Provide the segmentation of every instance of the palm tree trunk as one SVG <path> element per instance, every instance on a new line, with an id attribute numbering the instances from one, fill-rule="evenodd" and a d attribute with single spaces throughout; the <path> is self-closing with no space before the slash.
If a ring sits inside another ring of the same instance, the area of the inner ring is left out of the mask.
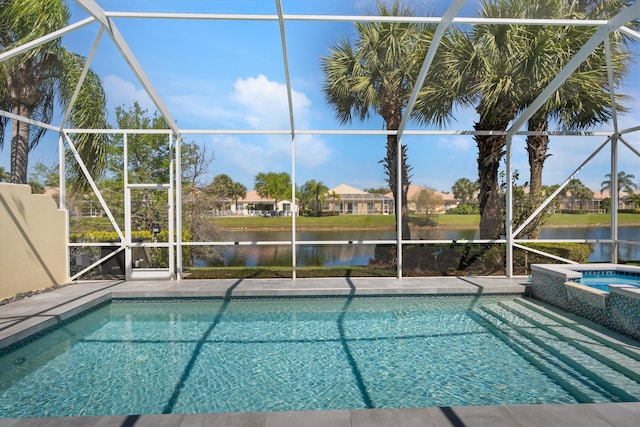
<path id="1" fill-rule="evenodd" d="M 481 215 L 480 222 L 480 239 L 498 239 L 502 228 L 501 213 L 501 199 L 499 193 L 498 172 L 501 159 L 504 153 L 505 138 L 501 135 L 477 135 L 475 138 L 479 149 L 478 160 L 479 186 L 479 206 Z M 480 130 L 480 124 L 476 124 L 475 129 Z"/>
<path id="2" fill-rule="evenodd" d="M 401 152 L 397 153 L 398 140 L 396 135 L 387 135 L 386 157 L 383 161 L 387 174 L 387 180 L 392 192 L 395 201 L 400 200 L 401 206 L 400 212 L 396 212 L 396 226 L 400 220 L 401 228 L 401 239 L 410 239 L 409 216 L 407 196 L 410 180 L 409 172 L 410 168 L 407 161 L 406 146 L 401 146 Z M 403 103 L 396 93 L 389 94 L 385 92 L 381 97 L 383 100 L 379 112 L 386 124 L 387 130 L 398 130 L 402 119 Z M 398 156 L 401 155 L 401 191 L 398 195 L 397 174 Z"/>
<path id="3" fill-rule="evenodd" d="M 548 135 L 528 135 L 526 142 L 530 172 L 530 176 L 529 180 L 530 190 L 529 194 L 533 202 L 532 206 L 536 207 L 542 200 L 542 173 L 545 160 L 550 156 L 547 154 L 549 139 Z M 528 131 L 545 132 L 548 130 L 548 122 L 546 114 L 538 112 L 528 120 Z M 540 235 L 540 229 L 529 231 L 528 237 L 531 239 L 538 239 Z"/>
<path id="4" fill-rule="evenodd" d="M 27 179 L 29 144 L 29 134 L 30 124 L 17 120 L 12 120 L 11 161 L 11 170 L 10 183 L 27 184 Z M 14 113 L 23 117 L 30 118 L 34 108 L 18 103 L 13 106 Z"/>
<path id="5" fill-rule="evenodd" d="M 401 239 L 410 239 L 410 233 L 408 213 L 408 205 L 407 196 L 409 185 L 409 178 L 408 173 L 409 167 L 407 163 L 406 146 L 401 146 L 401 174 L 402 180 L 401 195 L 398 194 L 397 181 L 397 166 L 398 162 L 397 143 L 397 135 L 387 135 L 386 157 L 384 160 L 387 171 L 388 178 L 388 182 L 395 200 L 401 200 L 401 208 L 400 212 L 396 212 L 396 224 L 401 220 Z"/>
<path id="6" fill-rule="evenodd" d="M 501 216 L 501 198 L 499 192 L 498 172 L 501 160 L 504 154 L 505 141 L 505 135 L 476 135 L 475 138 L 478 148 L 479 198 L 479 206 L 481 215 L 480 224 L 480 239 L 499 239 L 503 223 Z M 517 108 L 511 101 L 498 102 L 494 108 L 486 108 L 482 101 L 476 110 L 480 113 L 480 121 L 473 126 L 476 131 L 491 130 L 505 130 L 515 115 Z"/>

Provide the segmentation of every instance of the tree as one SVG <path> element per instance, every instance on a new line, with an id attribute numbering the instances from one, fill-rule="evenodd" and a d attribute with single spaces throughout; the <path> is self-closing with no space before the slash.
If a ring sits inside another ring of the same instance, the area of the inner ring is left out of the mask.
<path id="1" fill-rule="evenodd" d="M 545 185 L 541 188 L 545 198 L 547 197 L 555 192 L 560 186 L 559 184 L 553 184 L 551 185 Z M 549 204 L 550 212 L 553 213 L 560 208 L 560 203 L 557 196 Z M 559 193 L 562 195 L 566 195 L 566 187 L 565 189 L 565 193 Z"/>
<path id="2" fill-rule="evenodd" d="M 134 184 L 166 184 L 170 182 L 170 164 L 173 155 L 170 145 L 169 135 L 165 133 L 133 133 L 127 133 L 127 165 L 124 164 L 124 136 L 116 135 L 110 138 L 107 153 L 108 164 L 107 175 L 100 183 L 103 194 L 115 216 L 122 216 L 124 209 L 124 173 L 126 169 L 128 182 Z M 182 141 L 181 146 L 181 162 L 183 190 L 183 212 L 188 228 L 191 223 L 193 239 L 199 238 L 198 231 L 203 212 L 212 208 L 200 196 L 200 191 L 197 187 L 214 159 L 213 153 L 208 153 L 204 147 L 192 142 Z M 167 214 L 167 196 L 165 192 L 146 189 L 133 189 L 131 193 L 132 218 L 134 228 L 147 230 L 150 222 L 165 221 Z M 116 108 L 116 125 L 121 129 L 164 130 L 169 128 L 157 111 L 152 112 L 141 107 L 137 100 L 129 107 L 123 105 Z"/>
<path id="3" fill-rule="evenodd" d="M 112 136 L 108 151 L 109 169 L 110 174 L 122 180 L 124 170 L 127 170 L 129 183 L 168 183 L 170 178 L 170 172 L 169 168 L 171 156 L 168 134 L 130 133 L 127 137 L 127 165 L 124 165 L 124 138 L 120 135 Z M 119 129 L 161 130 L 168 129 L 168 125 L 156 110 L 152 112 L 141 107 L 138 101 L 134 101 L 133 105 L 129 107 L 123 105 L 116 107 L 116 121 Z"/>
<path id="4" fill-rule="evenodd" d="M 466 29 L 454 29 L 442 41 L 436 58 L 427 77 L 428 85 L 423 86 L 415 108 L 422 112 L 426 123 L 434 123 L 441 126 L 451 120 L 456 106 L 469 107 L 474 105 L 479 117 L 473 128 L 477 131 L 505 131 L 510 122 L 514 119 L 519 107 L 522 103 L 519 97 L 529 90 L 529 81 L 523 77 L 522 67 L 526 65 L 522 60 L 525 54 L 516 49 L 516 41 L 526 36 L 524 27 L 519 25 L 495 25 L 486 23 L 473 26 Z M 481 239 L 494 239 L 499 237 L 502 229 L 501 198 L 499 190 L 498 173 L 501 160 L 505 150 L 506 140 L 503 134 L 488 133 L 474 135 L 478 150 L 478 174 Z M 506 2 L 483 2 L 482 16 L 487 18 L 520 17 L 529 9 L 523 5 L 519 8 Z"/>
<path id="5" fill-rule="evenodd" d="M 498 25 L 485 23 L 454 30 L 443 40 L 427 79 L 430 84 L 424 87 L 416 105 L 431 122 L 441 125 L 449 121 L 456 106 L 475 106 L 479 118 L 473 127 L 477 131 L 505 131 L 516 115 L 530 104 L 566 64 L 593 31 L 580 26 L 555 27 L 516 25 Z M 554 95 L 559 104 L 549 103 L 529 123 L 530 130 L 546 130 L 548 114 L 564 123 L 593 123 L 607 116 L 607 111 L 600 108 L 609 88 L 602 85 L 604 60 L 598 59 L 590 58 L 577 73 L 570 77 Z M 481 215 L 480 238 L 498 238 L 501 227 L 500 202 L 498 180 L 499 165 L 505 150 L 506 136 L 494 133 L 474 135 L 478 150 L 479 198 Z M 532 17 L 571 18 L 576 9 L 561 0 L 491 0 L 483 3 L 481 15 L 486 18 L 528 18 Z M 547 146 L 537 144 L 529 140 L 531 163 L 539 169 L 532 171 L 534 192 L 538 198 L 542 163 L 547 156 Z M 582 86 L 581 73 L 592 78 Z M 587 84 L 599 85 L 586 91 Z M 581 98 L 575 94 L 581 92 L 587 93 Z"/>
<path id="6" fill-rule="evenodd" d="M 323 204 L 329 190 L 327 186 L 321 181 L 316 182 L 316 181 L 312 179 L 304 183 L 300 190 L 303 207 L 309 207 L 310 209 L 318 214 L 322 209 Z"/>
<path id="7" fill-rule="evenodd" d="M 600 45 L 587 61 L 583 62 L 580 66 L 528 121 L 528 130 L 538 132 L 540 134 L 528 135 L 526 141 L 530 170 L 530 193 L 539 205 L 542 200 L 542 173 L 545 160 L 550 156 L 548 152 L 549 142 L 548 130 L 550 120 L 557 121 L 567 130 L 575 130 L 584 129 L 607 121 L 611 118 L 612 110 L 607 63 L 604 45 Z M 558 26 L 548 27 L 536 26 L 529 29 L 530 36 L 526 42 L 528 50 L 531 54 L 526 72 L 531 76 L 531 98 L 525 101 L 523 109 L 544 89 L 593 33 L 585 27 Z M 605 19 L 625 5 L 617 0 L 611 0 L 600 2 L 569 2 L 550 0 L 539 4 L 546 6 L 547 11 L 538 11 L 535 16 L 553 18 L 578 17 L 588 19 Z M 612 74 L 615 82 L 619 82 L 627 71 L 627 65 L 630 58 L 625 39 L 621 33 L 615 32 L 610 38 Z M 616 104 L 620 113 L 625 109 L 621 107 L 624 97 L 617 94 Z M 529 236 L 536 239 L 537 235 Z"/>
<path id="8" fill-rule="evenodd" d="M 8 182 L 10 179 L 10 175 L 5 169 L 5 168 L 0 166 L 0 182 Z"/>
<path id="9" fill-rule="evenodd" d="M 435 212 L 438 207 L 442 205 L 443 197 L 431 189 L 426 188 L 419 191 L 416 197 L 415 204 L 416 202 L 416 210 L 419 212 L 424 212 L 428 218 L 430 214 Z"/>
<path id="10" fill-rule="evenodd" d="M 220 234 L 219 228 L 213 224 L 205 214 L 213 209 L 213 204 L 210 198 L 198 188 L 201 184 L 202 179 L 214 159 L 214 155 L 207 152 L 206 145 L 202 146 L 192 142 L 185 142 L 181 143 L 182 178 L 183 185 L 182 192 L 182 212 L 184 229 L 190 230 L 192 241 L 212 241 L 217 239 Z M 190 255 L 191 265 L 196 257 L 212 259 L 220 256 L 220 250 L 216 247 L 195 245 L 191 248 Z"/>
<path id="11" fill-rule="evenodd" d="M 638 209 L 640 206 L 640 194 L 633 193 L 628 195 L 625 201 L 630 204 L 632 204 L 633 208 Z"/>
<path id="12" fill-rule="evenodd" d="M 234 202 L 237 206 L 238 199 L 246 197 L 247 191 L 247 190 L 246 186 L 238 182 L 234 182 L 232 185 L 229 195 L 229 196 Z"/>
<path id="13" fill-rule="evenodd" d="M 32 193 L 37 194 L 43 194 L 47 187 L 59 187 L 59 179 L 58 164 L 56 163 L 49 167 L 39 161 L 33 168 L 33 172 L 29 176 L 28 184 L 31 185 Z"/>
<path id="14" fill-rule="evenodd" d="M 193 187 L 197 187 L 203 184 L 201 181 L 215 159 L 214 153 L 208 153 L 207 150 L 206 145 L 201 146 L 193 142 L 181 143 L 182 171 L 182 182 L 188 186 Z"/>
<path id="15" fill-rule="evenodd" d="M 225 201 L 231 200 L 232 196 L 234 182 L 228 175 L 224 174 L 216 175 L 210 185 L 205 188 L 206 193 L 214 196 L 217 203 L 222 205 L 222 209 L 224 209 Z"/>
<path id="16" fill-rule="evenodd" d="M 518 228 L 524 224 L 538 206 L 538 199 L 526 191 L 527 183 L 519 186 L 519 173 L 516 169 L 512 176 L 512 211 L 513 227 Z M 545 221 L 551 213 L 552 206 L 548 205 L 535 217 L 531 219 L 523 229 L 521 234 L 527 235 L 532 239 L 535 234 L 537 236 Z M 500 172 L 501 183 L 502 211 L 503 218 L 506 215 L 506 190 L 508 185 L 505 172 Z M 501 231 L 502 235 L 506 233 L 506 222 L 502 222 L 503 226 Z"/>
<path id="17" fill-rule="evenodd" d="M 571 203 L 573 208 L 575 201 L 578 201 L 579 209 L 582 210 L 585 202 L 593 200 L 593 193 L 591 189 L 590 189 L 579 180 L 574 178 L 575 179 L 571 179 L 565 188 L 566 190 L 565 194 L 570 194 Z"/>
<path id="18" fill-rule="evenodd" d="M 127 164 L 124 164 L 124 135 L 115 135 L 110 138 L 107 150 L 107 175 L 100 185 L 111 211 L 123 221 L 124 205 L 124 173 L 127 173 L 128 182 L 132 184 L 165 184 L 170 182 L 170 169 L 171 153 L 168 133 L 128 133 L 127 138 Z M 167 198 L 165 192 L 146 189 L 133 189 L 131 193 L 132 225 L 134 229 L 148 230 L 152 222 L 164 222 L 167 218 Z M 116 107 L 116 126 L 121 129 L 162 130 L 169 128 L 157 111 L 152 112 L 141 107 L 138 101 L 128 108 L 124 105 Z"/>
<path id="19" fill-rule="evenodd" d="M 58 38 L 0 63 L 0 106 L 21 117 L 46 122 L 51 122 L 56 101 L 66 110 L 70 103 L 85 62 L 85 58 L 67 51 Z M 14 0 L 0 0 L 0 52 L 19 46 L 60 29 L 67 25 L 70 15 L 67 5 L 63 0 L 42 0 L 36 1 Z M 90 70 L 83 82 L 77 98 L 72 106 L 67 125 L 76 128 L 106 128 L 105 108 L 106 98 L 99 76 Z M 11 183 L 27 183 L 28 154 L 39 142 L 46 130 L 19 120 L 11 120 Z M 76 135 L 72 138 L 85 164 L 92 176 L 97 177 L 103 172 L 105 164 L 105 135 L 88 133 Z M 74 161 L 70 166 L 70 178 L 73 185 L 82 185 L 81 170 Z M 8 122 L 8 118 L 0 117 L 0 147 L 4 141 L 4 129 Z"/>
<path id="20" fill-rule="evenodd" d="M 376 188 L 366 188 L 362 191 L 364 191 L 371 194 L 386 194 L 391 190 L 387 187 L 380 187 Z"/>
<path id="21" fill-rule="evenodd" d="M 349 124 L 354 117 L 362 121 L 370 117 L 371 113 L 379 114 L 384 120 L 387 130 L 397 130 L 403 118 L 403 114 L 425 56 L 425 46 L 431 38 L 434 30 L 434 26 L 415 23 L 364 22 L 356 23 L 357 41 L 353 44 L 347 39 L 342 40 L 332 47 L 329 56 L 321 58 L 324 77 L 323 90 L 327 103 L 333 107 L 340 122 Z M 388 135 L 386 143 L 386 156 L 381 162 L 384 166 L 389 186 L 395 199 L 401 201 L 401 211 L 396 213 L 396 222 L 401 221 L 402 238 L 410 239 L 408 218 L 407 193 L 410 182 L 410 168 L 407 161 L 407 148 L 403 144 L 398 152 L 397 135 Z M 396 0 L 390 8 L 379 2 L 377 8 L 380 16 L 413 16 L 412 10 L 400 7 L 400 2 Z M 397 174 L 398 155 L 401 162 L 401 191 L 398 195 Z"/>
<path id="22" fill-rule="evenodd" d="M 30 181 L 38 182 L 40 184 L 44 187 L 59 187 L 59 168 L 57 162 L 49 166 L 48 166 L 41 162 L 39 162 L 33 167 L 33 171 L 29 178 Z"/>
<path id="23" fill-rule="evenodd" d="M 289 174 L 285 172 L 278 173 L 271 172 L 267 173 L 258 173 L 255 177 L 255 181 L 254 188 L 261 197 L 274 199 L 274 211 L 278 209 L 277 205 L 278 201 L 291 198 L 292 194 L 291 189 L 291 180 Z"/>
<path id="24" fill-rule="evenodd" d="M 247 187 L 238 182 L 234 182 L 227 174 L 220 174 L 215 176 L 211 184 L 205 188 L 205 192 L 216 197 L 224 205 L 224 200 L 233 200 L 237 205 L 237 200 L 240 198 L 246 197 Z"/>
<path id="25" fill-rule="evenodd" d="M 632 174 L 628 174 L 624 171 L 620 171 L 617 175 L 617 193 L 624 192 L 628 194 L 633 194 L 638 187 L 634 182 L 635 176 Z M 611 174 L 609 173 L 604 176 L 608 178 L 601 182 L 601 191 L 608 191 L 611 196 L 612 194 L 611 190 L 612 186 Z"/>
<path id="26" fill-rule="evenodd" d="M 466 178 L 459 178 L 454 184 L 452 188 L 453 193 L 455 198 L 461 201 L 462 204 L 466 203 L 469 200 L 471 200 L 478 189 L 478 185 L 477 181 L 473 182 Z"/>

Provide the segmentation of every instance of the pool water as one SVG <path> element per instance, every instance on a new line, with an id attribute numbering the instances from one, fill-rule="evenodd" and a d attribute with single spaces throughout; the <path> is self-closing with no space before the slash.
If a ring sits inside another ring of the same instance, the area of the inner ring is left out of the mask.
<path id="1" fill-rule="evenodd" d="M 0 417 L 24 417 L 249 411 L 269 411 L 475 405 L 640 401 L 640 354 L 603 336 L 583 333 L 571 320 L 544 310 L 530 300 L 512 297 L 389 297 L 385 298 L 263 299 L 116 302 L 106 305 L 10 352 L 0 353 Z"/>
<path id="2" fill-rule="evenodd" d="M 583 272 L 583 278 L 578 279 L 578 283 L 604 291 L 609 291 L 609 284 L 628 285 L 640 287 L 640 276 L 636 274 L 628 274 L 612 272 Z"/>

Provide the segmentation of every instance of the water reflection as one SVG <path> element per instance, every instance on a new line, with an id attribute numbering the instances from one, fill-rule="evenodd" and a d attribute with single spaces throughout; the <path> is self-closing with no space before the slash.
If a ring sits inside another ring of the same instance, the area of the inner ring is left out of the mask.
<path id="1" fill-rule="evenodd" d="M 395 239 L 395 230 L 320 230 L 306 231 L 296 233 L 297 243 L 296 262 L 298 266 L 343 266 L 347 265 L 366 266 L 374 255 L 375 245 L 339 245 L 331 244 L 325 245 L 305 244 L 306 241 L 390 240 Z M 221 260 L 200 258 L 194 261 L 194 267 L 215 266 L 290 266 L 292 262 L 292 254 L 291 247 L 287 245 L 258 245 L 256 246 L 233 246 L 224 248 Z M 610 231 L 608 227 L 560 227 L 542 229 L 541 239 L 610 239 Z M 226 233 L 226 240 L 233 241 L 289 242 L 291 238 L 291 231 L 231 231 Z M 427 240 L 478 239 L 477 229 L 425 229 L 413 231 L 413 238 Z M 589 262 L 608 262 L 610 258 L 610 247 L 608 243 L 594 243 Z M 619 259 L 624 260 L 640 260 L 640 245 L 621 244 L 619 248 Z M 621 240 L 637 241 L 640 236 L 640 226 L 620 226 L 618 233 Z"/>

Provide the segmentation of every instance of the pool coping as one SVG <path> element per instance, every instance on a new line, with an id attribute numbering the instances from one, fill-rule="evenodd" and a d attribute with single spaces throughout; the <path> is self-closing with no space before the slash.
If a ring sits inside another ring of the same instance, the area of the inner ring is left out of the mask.
<path id="1" fill-rule="evenodd" d="M 421 295 L 468 295 L 525 294 L 527 283 L 527 277 L 440 277 L 395 279 L 383 278 L 287 279 L 200 280 L 127 282 L 121 281 L 93 281 L 76 283 L 0 306 L 0 348 L 43 330 L 113 298 L 145 297 L 233 297 L 252 296 L 261 297 L 278 296 Z M 546 405 L 481 406 L 310 411 L 204 414 L 132 415 L 93 417 L 29 418 L 19 419 L 0 418 L 0 427 L 71 426 L 166 426 L 170 427 L 211 426 L 321 426 L 325 427 L 404 426 L 463 426 L 467 427 L 532 426 L 625 426 L 635 426 L 640 418 L 640 402 L 621 403 Z"/>

